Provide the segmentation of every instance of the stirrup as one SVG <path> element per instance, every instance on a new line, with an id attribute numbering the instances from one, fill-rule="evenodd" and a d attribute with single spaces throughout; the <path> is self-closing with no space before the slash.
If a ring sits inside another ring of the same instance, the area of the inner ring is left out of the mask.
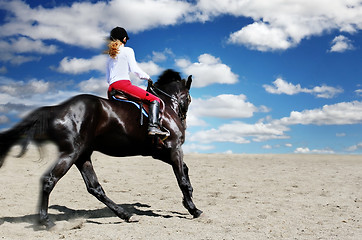
<path id="1" fill-rule="evenodd" d="M 148 131 L 148 135 L 153 136 L 157 135 L 161 136 L 165 136 L 167 139 L 168 135 L 169 137 L 170 135 L 169 131 L 163 131 L 160 129 L 156 127 L 152 127 L 154 126 L 150 127 L 149 127 Z"/>

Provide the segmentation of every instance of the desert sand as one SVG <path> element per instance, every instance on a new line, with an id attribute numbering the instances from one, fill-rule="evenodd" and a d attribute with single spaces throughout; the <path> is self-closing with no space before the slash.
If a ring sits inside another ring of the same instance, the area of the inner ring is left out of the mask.
<path id="1" fill-rule="evenodd" d="M 92 154 L 93 163 L 99 179 L 108 196 L 117 203 L 136 215 L 140 221 L 135 223 L 127 223 L 117 217 L 87 191 L 78 170 L 74 166 L 60 181 L 50 196 L 50 218 L 58 225 L 49 232 L 41 228 L 36 224 L 38 198 L 40 178 L 57 156 L 54 146 L 46 146 L 39 161 L 39 151 L 32 146 L 23 158 L 16 158 L 17 148 L 13 149 L 0 170 L 0 239 L 7 239 L 145 239 L 311 239 L 362 239 L 362 155 L 297 155 L 199 154 L 186 154 L 184 160 L 190 168 L 190 177 L 194 190 L 194 204 L 205 213 L 201 218 L 193 219 L 182 205 L 182 196 L 170 166 L 162 162 L 146 157 L 113 158 L 99 153 Z"/>

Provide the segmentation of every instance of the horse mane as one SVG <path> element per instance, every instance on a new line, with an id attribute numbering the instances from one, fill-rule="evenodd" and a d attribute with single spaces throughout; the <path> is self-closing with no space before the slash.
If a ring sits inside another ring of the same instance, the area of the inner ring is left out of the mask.
<path id="1" fill-rule="evenodd" d="M 160 75 L 156 83 L 158 87 L 159 86 L 160 86 L 168 84 L 172 82 L 182 81 L 180 73 L 175 71 L 171 69 L 167 69 Z"/>

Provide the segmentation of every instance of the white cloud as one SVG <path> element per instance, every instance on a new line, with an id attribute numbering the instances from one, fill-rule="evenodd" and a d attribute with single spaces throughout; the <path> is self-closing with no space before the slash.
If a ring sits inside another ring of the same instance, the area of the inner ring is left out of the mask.
<path id="1" fill-rule="evenodd" d="M 213 56 L 209 54 L 203 54 L 198 57 L 198 62 L 192 63 L 186 59 L 176 59 L 176 65 L 182 69 L 182 71 L 189 75 L 193 75 L 193 87 L 204 87 L 213 84 L 235 84 L 238 80 L 238 75 L 232 72 L 229 66 L 222 63 L 220 59 Z"/>
<path id="2" fill-rule="evenodd" d="M 348 50 L 353 50 L 354 48 L 353 44 L 352 44 L 351 40 L 350 40 L 346 37 L 342 35 L 338 35 L 340 36 L 335 37 L 332 42 L 332 46 L 330 50 L 328 51 L 333 52 L 344 52 Z"/>
<path id="3" fill-rule="evenodd" d="M 157 52 L 153 51 L 152 53 L 152 57 L 153 61 L 160 62 L 162 62 L 166 60 L 167 58 L 167 57 L 164 53 L 160 52 Z"/>
<path id="4" fill-rule="evenodd" d="M 226 150 L 226 151 L 222 153 L 224 154 L 233 154 L 233 151 L 231 150 Z"/>
<path id="5" fill-rule="evenodd" d="M 238 136 L 236 133 L 229 130 L 228 131 L 217 129 L 209 129 L 211 130 L 201 131 L 197 132 L 193 134 L 191 138 L 189 138 L 189 141 L 195 141 L 203 143 L 220 142 L 230 142 L 234 143 L 243 144 L 250 143 L 250 140 L 244 139 L 246 138 L 242 136 Z"/>
<path id="6" fill-rule="evenodd" d="M 167 48 L 165 50 L 161 52 L 153 51 L 152 52 L 152 56 L 150 58 L 153 60 L 151 61 L 157 62 L 161 62 L 166 61 L 169 56 L 174 57 L 174 54 L 171 49 Z"/>
<path id="7" fill-rule="evenodd" d="M 263 145 L 262 148 L 265 149 L 272 149 L 273 147 L 272 146 L 267 144 L 268 145 Z"/>
<path id="8" fill-rule="evenodd" d="M 273 83 L 273 86 L 271 85 L 264 84 L 263 86 L 266 91 L 273 94 L 281 94 L 294 95 L 300 93 L 307 93 L 312 94 L 319 98 L 332 98 L 336 95 L 343 92 L 343 89 L 339 88 L 332 87 L 324 85 L 320 86 L 317 86 L 310 89 L 308 88 L 302 88 L 300 84 L 295 85 L 291 83 L 289 83 L 281 78 L 277 78 Z"/>
<path id="9" fill-rule="evenodd" d="M 336 133 L 336 136 L 339 137 L 345 137 L 346 135 L 346 133 Z"/>
<path id="10" fill-rule="evenodd" d="M 32 92 L 33 93 L 37 93 L 35 94 L 41 93 L 39 94 L 47 92 L 49 89 L 49 82 L 46 82 L 42 80 L 31 80 L 28 84 L 28 90 Z"/>
<path id="11" fill-rule="evenodd" d="M 80 93 L 79 92 L 73 91 L 51 90 L 45 93 L 37 93 L 29 94 L 26 98 L 20 98 L 19 96 L 15 96 L 10 94 L 0 92 L 0 102 L 5 104 L 1 104 L 0 107 L 4 109 L 4 114 L 14 114 L 20 117 L 24 117 L 26 115 L 32 110 L 37 107 L 45 106 L 49 106 L 58 104 Z M 6 107 L 11 105 L 11 108 Z M 30 91 L 29 89 L 26 90 Z"/>
<path id="12" fill-rule="evenodd" d="M 135 0 L 131 1 L 121 0 L 101 1 L 94 3 L 88 1 L 76 2 L 69 6 L 64 5 L 53 8 L 45 8 L 41 6 L 32 8 L 25 2 L 16 0 L 10 1 L 1 0 L 0 7 L 8 12 L 5 22 L 0 28 L 0 36 L 7 37 L 19 34 L 35 40 L 56 40 L 67 44 L 89 48 L 100 48 L 104 43 L 104 39 L 112 28 L 121 23 L 130 33 L 134 33 L 162 26 L 176 25 L 187 22 L 210 21 L 216 17 L 223 15 L 231 15 L 237 17 L 251 18 L 254 22 L 230 34 L 229 42 L 235 44 L 241 44 L 260 51 L 284 50 L 297 45 L 304 39 L 335 30 L 342 32 L 354 33 L 362 29 L 361 5 L 359 1 L 349 0 L 321 0 L 317 1 L 311 0 L 259 0 L 249 1 L 231 0 L 227 1 L 221 0 L 200 0 L 193 4 L 188 1 L 170 0 Z M 347 46 L 338 43 L 333 50 L 339 51 Z"/>
<path id="13" fill-rule="evenodd" d="M 0 115 L 0 124 L 8 123 L 9 122 L 9 118 L 8 117 L 4 115 Z"/>
<path id="14" fill-rule="evenodd" d="M 310 151 L 310 149 L 308 148 L 304 148 L 300 147 L 298 148 L 293 152 L 296 153 L 309 153 Z"/>
<path id="15" fill-rule="evenodd" d="M 247 118 L 252 117 L 255 112 L 265 111 L 267 108 L 263 106 L 258 108 L 251 103 L 246 101 L 246 96 L 242 94 L 238 95 L 227 94 L 223 94 L 217 96 L 205 99 L 195 98 L 192 100 L 193 102 L 190 106 L 190 113 L 196 116 L 207 116 L 223 118 Z"/>
<path id="16" fill-rule="evenodd" d="M 288 128 L 284 126 L 280 125 L 276 125 L 269 123 L 263 123 L 259 122 L 254 124 L 248 124 L 238 121 L 236 121 L 231 123 L 223 125 L 216 129 L 214 128 L 204 131 L 200 131 L 195 133 L 188 139 L 191 141 L 198 141 L 203 143 L 218 142 L 231 142 L 240 144 L 252 142 L 248 139 L 251 138 L 254 142 L 259 142 L 272 139 L 285 139 L 289 137 L 284 135 L 284 132 L 288 130 Z"/>
<path id="17" fill-rule="evenodd" d="M 280 78 L 277 78 L 273 83 L 274 86 L 269 85 L 265 84 L 263 86 L 266 91 L 273 94 L 282 94 L 293 95 L 302 92 L 303 90 L 300 85 L 301 84 L 294 85 L 291 83 L 289 83 L 284 80 Z"/>
<path id="18" fill-rule="evenodd" d="M 101 79 L 91 78 L 89 80 L 83 81 L 78 84 L 79 88 L 81 92 L 90 93 L 94 93 L 101 96 L 105 97 L 107 94 L 108 85 L 105 79 Z"/>
<path id="19" fill-rule="evenodd" d="M 314 87 L 311 89 L 307 89 L 306 93 L 310 93 L 312 94 L 317 96 L 315 97 L 322 98 L 332 98 L 338 94 L 342 93 L 344 89 L 332 87 L 324 85 L 321 86 L 318 86 Z"/>
<path id="20" fill-rule="evenodd" d="M 278 50 L 285 50 L 289 48 L 295 44 L 288 39 L 288 35 L 282 30 L 284 29 L 272 27 L 268 24 L 260 22 L 256 22 L 249 25 L 236 32 L 232 33 L 229 38 L 228 42 L 235 44 L 246 45 L 247 47 L 261 51 Z"/>
<path id="21" fill-rule="evenodd" d="M 105 74 L 106 67 L 106 63 L 107 55 L 101 54 L 103 55 L 96 55 L 89 59 L 79 58 L 72 58 L 66 57 L 62 59 L 58 67 L 53 67 L 51 68 L 59 72 L 71 74 L 79 74 L 86 73 L 90 71 L 95 70 Z M 151 76 L 160 74 L 164 70 L 162 68 L 152 61 L 147 61 L 149 62 L 144 62 L 138 63 L 141 68 Z"/>
<path id="22" fill-rule="evenodd" d="M 25 37 L 20 37 L 18 38 L 12 38 L 8 41 L 4 40 L 0 41 L 0 50 L 3 52 L 25 53 L 29 53 L 50 54 L 54 54 L 58 52 L 59 51 L 57 46 L 53 45 L 47 45 L 43 43 L 43 42 L 39 40 L 35 40 Z"/>
<path id="23" fill-rule="evenodd" d="M 56 53 L 59 51 L 57 46 L 53 45 L 47 45 L 43 43 L 43 42 L 39 40 L 35 40 L 24 37 L 20 37 L 16 38 L 12 38 L 8 40 L 4 40 L 4 39 L 0 41 L 0 50 L 1 54 L 0 57 L 0 61 L 5 62 L 10 62 L 11 64 L 18 65 L 31 61 L 36 61 L 40 60 L 40 56 L 29 56 L 29 54 L 37 54 L 35 55 L 43 54 L 47 55 Z M 26 56 L 22 54 L 27 54 Z"/>
<path id="24" fill-rule="evenodd" d="M 37 107 L 58 104 L 71 97 L 78 94 L 80 93 L 76 91 L 70 91 L 64 90 L 64 86 L 61 84 L 67 84 L 63 82 L 61 83 L 48 82 L 43 80 L 33 79 L 26 81 L 19 81 L 8 78 L 0 77 L 0 112 L 6 114 L 18 115 L 18 116 L 22 117 L 28 113 L 31 110 Z"/>
<path id="25" fill-rule="evenodd" d="M 59 51 L 57 46 L 53 45 L 47 45 L 43 43 L 43 42 L 39 40 L 35 40 L 24 37 L 20 37 L 17 39 L 11 39 L 9 48 L 13 49 L 15 52 L 20 53 L 29 53 L 50 54 L 54 54 L 58 52 Z"/>
<path id="26" fill-rule="evenodd" d="M 298 148 L 294 151 L 294 153 L 305 154 L 332 154 L 336 153 L 332 150 L 327 148 L 328 149 L 313 149 L 311 150 L 307 147 L 304 148 L 300 147 Z"/>
<path id="27" fill-rule="evenodd" d="M 260 106 L 258 107 L 251 103 L 247 101 L 246 96 L 242 94 L 238 95 L 227 94 L 223 94 L 214 97 L 204 98 L 193 98 L 188 112 L 187 123 L 188 126 L 208 126 L 207 122 L 202 119 L 202 117 L 232 118 L 249 118 L 253 116 L 255 112 L 266 112 L 270 110 L 265 106 Z"/>
<path id="28" fill-rule="evenodd" d="M 138 63 L 138 64 L 142 70 L 146 72 L 151 76 L 155 76 L 161 74 L 161 73 L 164 69 L 155 63 L 156 62 L 151 61 L 147 61 L 149 62 L 144 62 Z"/>
<path id="29" fill-rule="evenodd" d="M 27 62 L 35 62 L 40 60 L 41 58 L 42 57 L 30 56 L 19 55 L 15 55 L 12 53 L 5 53 L 1 55 L 0 56 L 0 61 L 7 62 L 8 62 L 14 65 L 20 65 Z"/>
<path id="30" fill-rule="evenodd" d="M 1 84 L 0 87 L 0 93 L 2 94 L 6 94 L 19 98 L 26 98 L 34 94 L 41 94 L 47 92 L 49 89 L 49 82 L 46 82 L 42 80 L 38 80 L 34 79 L 27 82 L 20 81 L 16 81 L 10 82 L 7 84 Z M 4 102 L 6 101 L 1 101 Z"/>
<path id="31" fill-rule="evenodd" d="M 362 89 L 359 89 L 355 90 L 355 92 L 358 96 L 362 96 Z"/>
<path id="32" fill-rule="evenodd" d="M 193 112 L 189 110 L 188 112 L 187 119 L 187 125 L 188 127 L 193 126 L 206 126 L 208 125 L 207 122 L 202 119 L 198 116 L 193 114 Z"/>
<path id="33" fill-rule="evenodd" d="M 214 149 L 215 147 L 211 145 L 194 144 L 186 143 L 182 146 L 184 153 L 199 153 L 201 151 L 206 151 Z"/>
<path id="34" fill-rule="evenodd" d="M 290 130 L 289 126 L 298 124 L 309 125 L 333 125 L 356 124 L 362 123 L 362 102 L 354 101 L 352 102 L 343 102 L 332 105 L 326 105 L 322 108 L 318 109 L 306 110 L 299 112 L 294 111 L 290 113 L 290 116 L 275 120 L 267 120 L 270 122 L 265 123 L 261 121 L 253 124 L 249 124 L 238 121 L 235 121 L 231 123 L 224 124 L 217 128 L 213 128 L 196 132 L 189 137 L 189 141 L 194 141 L 203 143 L 220 142 L 229 142 L 241 144 L 253 142 L 260 142 L 275 139 L 286 139 L 290 137 L 286 135 L 286 132 Z M 333 151 L 329 149 L 315 150 L 311 150 L 307 148 L 298 148 L 295 152 L 324 153 L 332 153 Z M 292 147 L 292 144 L 288 143 L 287 142 L 286 147 Z"/>
<path id="35" fill-rule="evenodd" d="M 309 110 L 305 110 L 301 112 L 296 111 L 292 111 L 289 117 L 285 117 L 279 120 L 273 120 L 274 124 L 291 125 L 300 124 L 307 125 L 311 124 L 316 125 L 335 125 L 354 124 L 358 124 L 362 123 L 362 102 L 358 101 L 354 101 L 350 102 L 343 102 L 332 105 L 326 105 L 321 108 Z"/>
<path id="36" fill-rule="evenodd" d="M 74 74 L 79 74 L 88 72 L 92 70 L 96 70 L 101 72 L 105 72 L 106 66 L 106 62 L 107 56 L 105 55 L 97 55 L 89 59 L 79 58 L 73 58 L 69 59 L 68 57 L 63 58 L 60 63 L 59 67 L 53 69 L 63 73 Z"/>
<path id="37" fill-rule="evenodd" d="M 353 145 L 347 148 L 347 151 L 352 151 L 350 152 L 356 151 L 360 149 L 362 149 L 362 142 L 359 143 L 355 145 Z"/>
<path id="38" fill-rule="evenodd" d="M 1 66 L 3 67 L 0 67 L 0 73 L 2 74 L 6 74 L 8 70 L 7 69 L 5 66 Z"/>
<path id="39" fill-rule="evenodd" d="M 328 0 L 296 0 L 292 1 L 288 0 L 270 0 L 266 1 L 262 0 L 247 1 L 233 0 L 228 1 L 220 0 L 200 0 L 197 5 L 199 9 L 199 20 L 206 21 L 224 14 L 229 14 L 238 17 L 242 16 L 252 18 L 254 22 L 231 34 L 229 38 L 229 43 L 241 44 L 253 49 L 261 51 L 269 51 L 284 50 L 297 45 L 304 39 L 313 36 L 317 36 L 330 31 L 335 30 L 343 32 L 354 33 L 362 28 L 362 7 L 359 1 L 354 1 L 336 0 L 332 1 Z"/>
<path id="40" fill-rule="evenodd" d="M 73 91 L 68 91 L 56 90 L 54 89 L 49 91 L 45 93 L 37 93 L 31 92 L 31 88 L 24 88 L 24 91 L 28 89 L 29 93 L 28 94 L 24 94 L 20 96 L 18 95 L 14 95 L 7 93 L 0 92 L 0 102 L 5 103 L 9 103 L 16 104 L 29 107 L 32 108 L 41 106 L 58 104 L 63 101 L 75 95 L 79 94 L 79 92 Z"/>
<path id="41" fill-rule="evenodd" d="M 106 8 L 107 14 L 110 14 L 110 18 L 115 22 L 123 22 L 125 27 L 131 31 L 136 32 L 156 27 L 161 26 L 173 25 L 178 24 L 184 21 L 184 17 L 191 11 L 193 11 L 192 5 L 188 2 L 175 0 L 135 0 L 131 1 L 123 0 L 116 0 L 110 2 Z"/>
<path id="42" fill-rule="evenodd" d="M 0 28 L 0 36 L 11 36 L 20 33 L 24 36 L 39 40 L 54 39 L 67 44 L 85 47 L 86 48 L 98 48 L 104 44 L 104 39 L 112 28 L 121 23 L 129 32 L 136 32 L 160 26 L 166 26 L 180 23 L 184 17 L 192 8 L 190 3 L 174 0 L 135 0 L 131 1 L 123 0 L 112 0 L 114 1 L 90 3 L 92 2 L 76 2 L 69 6 L 64 5 L 53 8 L 45 8 L 41 6 L 32 9 L 26 2 L 18 1 L 0 1 L 0 8 L 10 12 L 5 23 Z"/>

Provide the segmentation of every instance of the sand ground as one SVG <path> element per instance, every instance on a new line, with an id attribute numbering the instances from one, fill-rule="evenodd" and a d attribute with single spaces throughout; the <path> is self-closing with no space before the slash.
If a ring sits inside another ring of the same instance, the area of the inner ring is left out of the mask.
<path id="1" fill-rule="evenodd" d="M 51 164 L 57 155 L 54 147 L 48 145 L 43 151 L 43 160 L 39 161 L 39 154 L 37 148 L 32 147 L 23 158 L 15 158 L 16 149 L 13 150 L 0 170 L 0 238 L 5 239 L 155 239 L 329 239 L 362 239 L 362 155 L 274 155 L 186 154 L 184 160 L 190 168 L 190 176 L 194 191 L 194 203 L 205 213 L 200 219 L 194 219 L 181 204 L 182 196 L 170 166 L 154 159 L 141 157 L 115 158 L 96 153 L 92 157 L 95 170 L 103 187 L 110 198 L 140 218 L 138 223 L 127 223 L 117 217 L 99 201 L 88 193 L 78 170 L 74 167 L 62 178 L 52 193 L 50 200 L 50 217 L 58 225 L 50 231 L 43 230 L 36 225 L 39 179 Z"/>

